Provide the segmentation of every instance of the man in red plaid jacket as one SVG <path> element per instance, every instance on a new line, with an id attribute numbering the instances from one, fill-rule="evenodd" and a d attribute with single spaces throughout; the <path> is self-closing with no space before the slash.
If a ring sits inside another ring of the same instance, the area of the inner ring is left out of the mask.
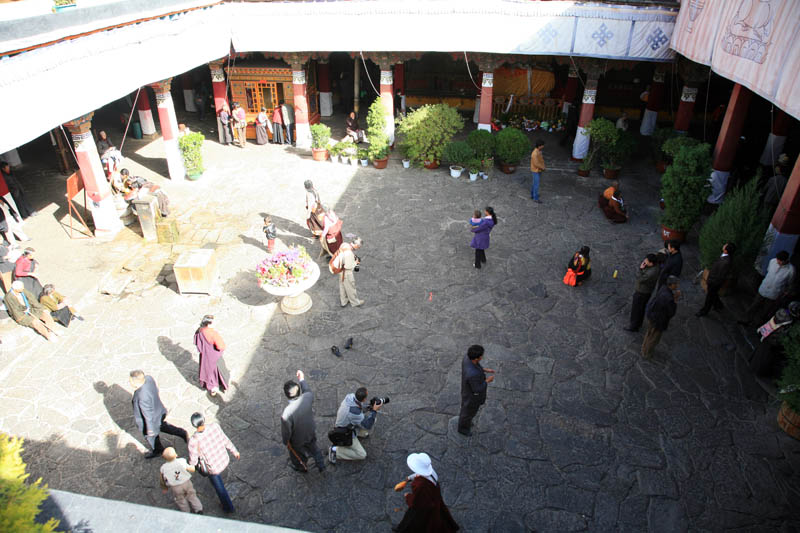
<path id="1" fill-rule="evenodd" d="M 195 412 L 191 417 L 191 423 L 198 431 L 188 440 L 189 464 L 194 466 L 203 463 L 199 468 L 206 471 L 209 479 L 219 498 L 225 512 L 230 513 L 235 511 L 233 504 L 222 480 L 221 474 L 229 464 L 229 451 L 238 461 L 240 457 L 239 452 L 217 423 L 206 424 L 203 415 Z"/>

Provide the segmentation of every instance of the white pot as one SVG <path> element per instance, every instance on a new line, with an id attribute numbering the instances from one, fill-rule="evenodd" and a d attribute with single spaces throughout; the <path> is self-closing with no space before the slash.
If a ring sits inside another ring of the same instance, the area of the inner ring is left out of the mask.
<path id="1" fill-rule="evenodd" d="M 469 173 L 469 177 L 470 181 L 476 181 L 478 177 L 478 173 Z"/>
<path id="2" fill-rule="evenodd" d="M 349 159 L 347 156 L 343 155 L 341 157 L 341 163 L 346 165 L 349 164 Z"/>
<path id="3" fill-rule="evenodd" d="M 404 168 L 409 168 L 410 166 L 410 160 L 406 159 L 403 159 L 402 162 Z"/>
<path id="4" fill-rule="evenodd" d="M 461 175 L 464 169 L 463 167 L 455 165 L 449 167 L 450 171 L 451 177 L 455 178 L 459 178 Z"/>
<path id="5" fill-rule="evenodd" d="M 331 154 L 330 158 L 333 163 L 338 163 L 339 161 L 340 156 L 337 154 L 336 155 L 332 154 Z"/>
<path id="6" fill-rule="evenodd" d="M 482 179 L 487 180 L 489 177 L 489 175 L 484 173 L 482 176 Z"/>
<path id="7" fill-rule="evenodd" d="M 350 157 L 349 160 L 351 165 L 356 166 L 358 165 L 358 158 L 356 157 Z"/>
<path id="8" fill-rule="evenodd" d="M 368 166 L 369 160 L 367 159 L 362 159 L 360 160 L 361 166 L 366 167 Z"/>

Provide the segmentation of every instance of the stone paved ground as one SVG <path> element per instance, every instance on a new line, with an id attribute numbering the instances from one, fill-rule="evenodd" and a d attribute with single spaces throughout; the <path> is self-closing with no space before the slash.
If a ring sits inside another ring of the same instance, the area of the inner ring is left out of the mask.
<path id="1" fill-rule="evenodd" d="M 703 300 L 699 286 L 690 282 L 699 267 L 695 245 L 685 247 L 684 299 L 652 362 L 638 356 L 641 335 L 624 332 L 635 265 L 660 244 L 655 225 L 658 177 L 644 161 L 624 174 L 623 187 L 634 214 L 630 225 L 611 226 L 597 209 L 595 197 L 606 184 L 601 177 L 579 178 L 550 134 L 541 206 L 529 201 L 527 171 L 475 183 L 450 178 L 447 171 L 404 170 L 394 159 L 386 171 L 316 162 L 292 149 L 250 145 L 243 151 L 207 143 L 208 171 L 200 182 L 173 184 L 156 176 L 171 194 L 184 240 L 179 245 L 142 245 L 130 229 L 112 244 L 68 243 L 51 218 L 37 217 L 32 224 L 40 241 L 49 238 L 41 275 L 75 291 L 87 321 L 75 324 L 57 344 L 49 344 L 18 328 L 4 335 L 0 428 L 28 439 L 25 457 L 34 478 L 40 476 L 54 488 L 162 507 L 172 507 L 157 487 L 158 460 L 143 460 L 144 445 L 131 416 L 127 371 L 141 367 L 156 378 L 173 422 L 189 428 L 189 414 L 198 410 L 219 421 L 243 454 L 225 475 L 241 519 L 317 531 L 387 531 L 403 516 L 403 498 L 390 489 L 408 473 L 404 456 L 413 451 L 429 452 L 442 481 L 445 498 L 465 532 L 568 531 L 790 530 L 799 527 L 800 445 L 776 428 L 777 405 L 754 382 L 742 361 L 750 347 L 730 314 L 699 320 L 692 316 Z M 326 273 L 310 291 L 315 306 L 301 317 L 281 314 L 275 299 L 257 288 L 252 267 L 265 254 L 260 239 L 260 213 L 274 214 L 282 243 L 309 244 L 303 221 L 303 180 L 310 178 L 345 221 L 345 230 L 366 238 L 357 289 L 368 304 L 358 309 L 338 307 L 337 281 Z M 277 420 L 284 405 L 281 383 L 303 368 L 313 390 L 321 445 L 343 395 L 362 385 L 391 398 L 366 445 L 368 459 L 302 475 L 288 469 Z M 235 384 L 222 402 L 198 389 L 192 335 L 203 313 L 214 313 L 229 346 L 226 357 Z M 461 359 L 472 342 L 486 346 L 485 364 L 498 370 L 471 440 L 454 433 Z M 220 284 L 213 295 L 177 295 L 169 266 L 180 251 L 198 244 L 217 248 Z M 484 270 L 474 270 L 466 221 L 474 208 L 491 204 L 500 216 Z M 568 288 L 560 282 L 570 253 L 585 243 L 592 248 L 594 278 L 581 288 Z M 132 142 L 130 167 L 150 177 L 165 170 L 158 143 Z M 210 485 L 199 478 L 195 482 L 209 514 L 222 514 Z M 131 280 L 120 296 L 100 295 L 88 287 Z M 353 335 L 355 348 L 335 359 L 328 349 Z"/>

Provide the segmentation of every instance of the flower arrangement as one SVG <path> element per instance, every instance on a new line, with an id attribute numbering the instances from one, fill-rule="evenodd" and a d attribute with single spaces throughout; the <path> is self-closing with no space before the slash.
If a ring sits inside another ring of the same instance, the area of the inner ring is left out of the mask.
<path id="1" fill-rule="evenodd" d="M 256 271 L 259 287 L 265 284 L 277 287 L 289 287 L 308 279 L 312 271 L 312 259 L 303 246 L 293 247 L 287 250 L 277 252 L 267 256 L 264 260 L 257 265 Z"/>

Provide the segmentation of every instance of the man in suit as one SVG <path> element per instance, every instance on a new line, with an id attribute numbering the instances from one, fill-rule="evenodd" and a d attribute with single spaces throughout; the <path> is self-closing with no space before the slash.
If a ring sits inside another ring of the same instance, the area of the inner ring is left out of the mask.
<path id="1" fill-rule="evenodd" d="M 4 296 L 3 301 L 9 314 L 14 321 L 23 326 L 30 327 L 51 342 L 60 334 L 55 331 L 55 324 L 48 310 L 43 307 L 32 293 L 25 289 L 22 281 L 16 280 L 11 285 L 11 290 Z"/>
<path id="2" fill-rule="evenodd" d="M 670 321 L 675 314 L 677 309 L 677 302 L 680 297 L 681 293 L 678 289 L 679 285 L 679 279 L 675 276 L 670 275 L 667 279 L 664 286 L 659 289 L 656 296 L 648 305 L 646 312 L 648 327 L 647 331 L 643 340 L 641 351 L 643 358 L 648 359 L 652 356 L 652 351 L 659 342 L 663 333 L 667 328 Z"/>
<path id="3" fill-rule="evenodd" d="M 142 370 L 135 370 L 130 372 L 130 383 L 134 390 L 132 401 L 133 413 L 137 427 L 145 436 L 152 449 L 149 453 L 145 454 L 145 458 L 150 459 L 161 455 L 164 449 L 159 437 L 160 432 L 178 436 L 188 443 L 188 434 L 186 430 L 172 425 L 165 421 L 167 412 L 160 399 L 157 386 L 152 376 L 146 376 Z"/>
<path id="4" fill-rule="evenodd" d="M 669 276 L 674 276 L 679 279 L 682 269 L 682 256 L 680 250 L 680 242 L 675 240 L 671 240 L 666 242 L 666 247 L 668 254 L 667 258 L 661 266 L 657 289 L 660 289 L 665 283 Z"/>
<path id="5" fill-rule="evenodd" d="M 697 317 L 706 316 L 712 307 L 717 310 L 721 310 L 723 306 L 718 293 L 730 273 L 732 266 L 732 256 L 735 251 L 736 247 L 734 243 L 728 242 L 723 245 L 721 256 L 712 264 L 706 281 L 707 285 L 707 293 L 704 305 L 696 314 Z"/>
<path id="6" fill-rule="evenodd" d="M 316 434 L 314 418 L 312 409 L 313 399 L 313 393 L 304 378 L 304 373 L 299 369 L 296 373 L 299 384 L 294 381 L 287 381 L 284 385 L 284 392 L 289 401 L 281 416 L 281 430 L 283 443 L 289 448 L 290 465 L 294 470 L 304 473 L 308 471 L 306 462 L 309 455 L 313 456 L 317 467 L 321 473 L 325 468 L 324 460 L 316 442 Z"/>
<path id="7" fill-rule="evenodd" d="M 484 354 L 484 348 L 480 345 L 471 345 L 462 363 L 461 400 L 461 407 L 458 422 L 458 432 L 463 435 L 472 436 L 471 428 L 472 420 L 477 413 L 481 405 L 485 404 L 488 384 L 494 380 L 494 376 L 485 377 L 487 372 L 493 374 L 494 370 L 481 367 L 480 362 Z"/>

